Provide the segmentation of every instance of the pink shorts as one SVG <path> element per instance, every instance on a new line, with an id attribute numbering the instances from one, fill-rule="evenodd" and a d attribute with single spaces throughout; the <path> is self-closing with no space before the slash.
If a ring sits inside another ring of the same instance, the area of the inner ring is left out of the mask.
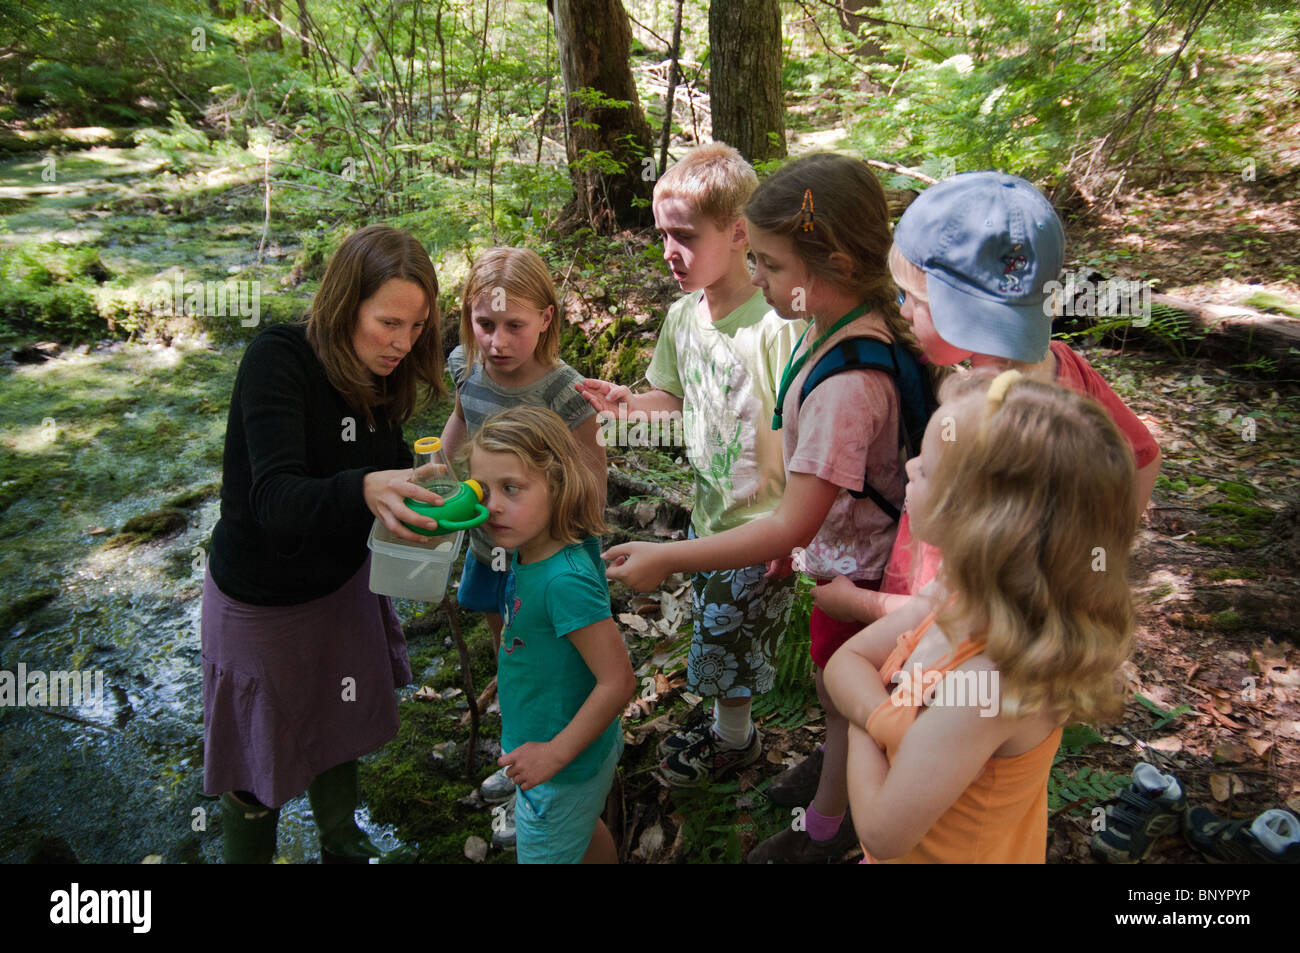
<path id="1" fill-rule="evenodd" d="M 842 621 L 834 619 L 822 612 L 818 607 L 813 606 L 810 617 L 810 652 L 813 662 L 823 670 L 837 649 L 865 627 L 866 623 L 855 621 Z M 854 583 L 858 588 L 876 591 L 880 588 L 881 580 L 855 580 Z M 817 586 L 825 584 L 831 580 L 817 580 Z"/>

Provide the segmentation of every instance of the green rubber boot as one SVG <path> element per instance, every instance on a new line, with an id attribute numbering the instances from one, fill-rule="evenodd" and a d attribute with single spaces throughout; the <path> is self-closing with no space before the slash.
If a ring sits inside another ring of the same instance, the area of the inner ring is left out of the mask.
<path id="1" fill-rule="evenodd" d="M 230 792 L 222 794 L 220 799 L 223 837 L 222 849 L 224 863 L 229 864 L 266 864 L 271 862 L 275 854 L 277 825 L 279 810 L 260 805 L 250 806 L 236 799 Z"/>
<path id="2" fill-rule="evenodd" d="M 308 787 L 308 797 L 319 829 L 323 864 L 367 864 L 371 858 L 383 858 L 384 854 L 355 823 L 355 811 L 359 803 L 358 766 L 355 760 L 335 766 L 318 776 Z"/>

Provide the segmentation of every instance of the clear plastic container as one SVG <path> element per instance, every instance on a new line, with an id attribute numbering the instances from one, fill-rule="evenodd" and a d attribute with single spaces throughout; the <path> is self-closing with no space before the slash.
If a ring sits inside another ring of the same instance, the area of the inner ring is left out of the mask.
<path id="1" fill-rule="evenodd" d="M 451 570 L 462 545 L 464 532 L 431 537 L 427 542 L 417 544 L 395 538 L 380 521 L 375 519 L 367 544 L 371 551 L 370 588 L 374 593 L 418 601 L 439 602 L 445 594 Z"/>

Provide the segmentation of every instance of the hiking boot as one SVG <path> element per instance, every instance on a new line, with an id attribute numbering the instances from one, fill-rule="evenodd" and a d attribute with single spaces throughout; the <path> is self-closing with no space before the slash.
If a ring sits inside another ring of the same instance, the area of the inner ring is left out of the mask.
<path id="1" fill-rule="evenodd" d="M 688 747 L 668 752 L 655 773 L 660 781 L 670 787 L 683 787 L 720 781 L 757 760 L 761 753 L 761 739 L 757 726 L 752 726 L 749 741 L 742 747 L 732 747 L 725 744 L 713 729 L 709 729 Z"/>
<path id="2" fill-rule="evenodd" d="M 677 731 L 664 737 L 658 744 L 658 753 L 661 759 L 667 758 L 670 754 L 681 751 L 699 744 L 708 733 L 712 724 L 712 713 L 706 710 L 702 703 L 690 713 Z"/>
<path id="3" fill-rule="evenodd" d="M 1090 845 L 1093 858 L 1102 863 L 1136 863 L 1145 859 L 1156 841 L 1178 830 L 1187 813 L 1187 800 L 1179 782 L 1171 775 L 1163 774 L 1153 765 L 1143 761 L 1134 767 L 1132 785 L 1118 794 L 1118 802 L 1106 807 L 1106 827 L 1094 835 Z"/>
<path id="4" fill-rule="evenodd" d="M 506 768 L 502 767 L 486 779 L 480 786 L 480 793 L 484 801 L 489 804 L 495 804 L 503 802 L 513 797 L 516 789 L 515 783 L 508 777 Z"/>
<path id="5" fill-rule="evenodd" d="M 512 793 L 505 802 L 492 809 L 493 818 L 492 823 L 493 831 L 491 841 L 493 846 L 506 849 L 514 849 L 516 845 L 515 811 L 517 794 Z"/>
<path id="6" fill-rule="evenodd" d="M 850 815 L 847 811 L 836 835 L 827 841 L 815 841 L 804 831 L 788 827 L 755 846 L 745 858 L 745 862 L 751 864 L 825 864 L 841 862 L 845 854 L 860 846 Z"/>
<path id="7" fill-rule="evenodd" d="M 819 782 L 825 753 L 819 748 L 813 754 L 776 777 L 768 787 L 767 794 L 772 803 L 786 807 L 796 807 L 808 805 L 815 795 Z"/>
<path id="8" fill-rule="evenodd" d="M 1300 819 L 1284 809 L 1269 809 L 1251 820 L 1224 821 L 1207 808 L 1197 807 L 1189 811 L 1184 822 L 1185 839 L 1211 863 L 1241 863 L 1300 864 Z"/>

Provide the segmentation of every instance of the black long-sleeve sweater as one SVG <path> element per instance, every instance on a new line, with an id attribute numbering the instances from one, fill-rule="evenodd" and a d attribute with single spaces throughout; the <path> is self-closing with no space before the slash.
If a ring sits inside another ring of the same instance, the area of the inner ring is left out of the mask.
<path id="1" fill-rule="evenodd" d="M 411 467 L 413 458 L 399 427 L 389 427 L 377 419 L 375 432 L 369 429 L 364 415 L 351 407 L 331 385 L 300 324 L 267 327 L 249 344 L 238 371 L 229 413 L 224 453 L 220 519 L 214 530 L 209 565 L 214 580 L 223 593 L 239 601 L 256 605 L 295 605 L 331 594 L 356 573 L 366 556 L 366 540 L 373 517 L 363 499 L 363 477 L 371 471 Z"/>

